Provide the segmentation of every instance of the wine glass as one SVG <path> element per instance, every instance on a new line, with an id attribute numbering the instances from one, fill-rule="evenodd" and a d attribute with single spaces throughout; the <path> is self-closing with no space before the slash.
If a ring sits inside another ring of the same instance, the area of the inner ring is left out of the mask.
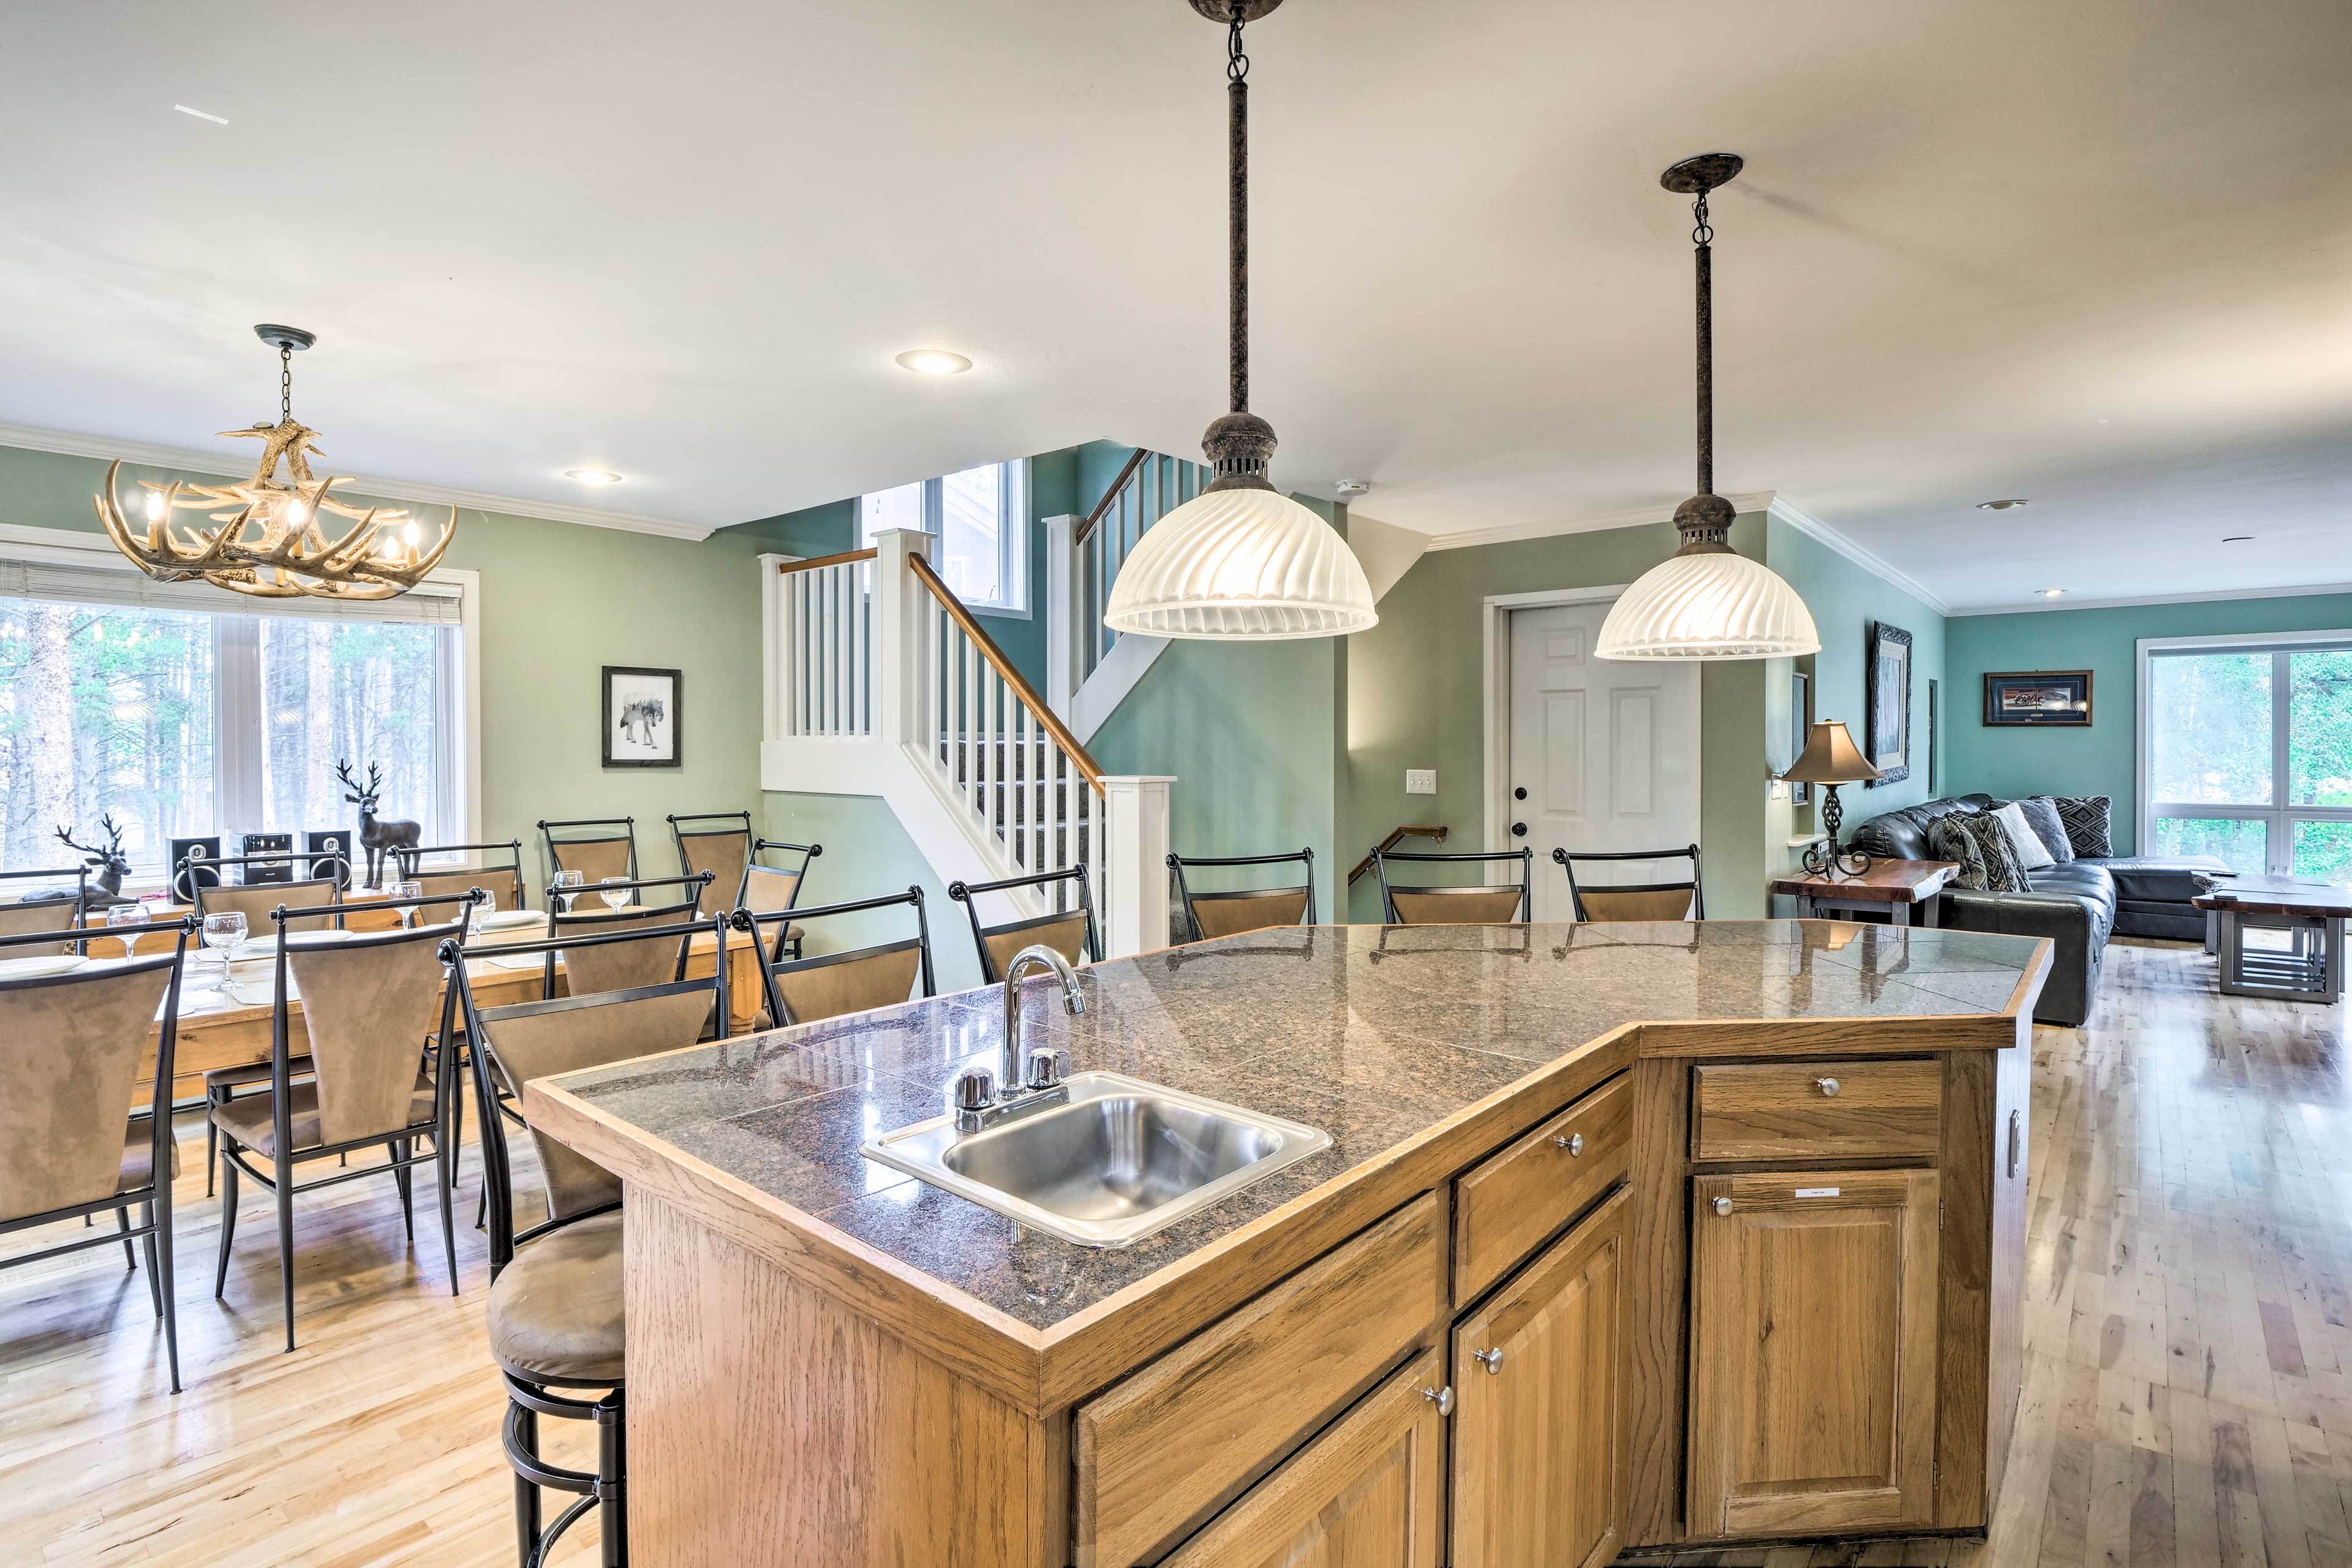
<path id="1" fill-rule="evenodd" d="M 202 923 L 201 939 L 204 945 L 219 955 L 224 983 L 226 979 L 228 964 L 234 951 L 242 945 L 247 934 L 247 920 L 243 911 L 224 911 L 206 914 Z"/>
<path id="2" fill-rule="evenodd" d="M 584 873 L 577 868 L 558 870 L 553 879 L 553 887 L 558 889 L 575 889 L 584 886 L 585 880 Z M 560 906 L 560 912 L 570 913 L 574 906 L 572 894 L 559 892 L 557 896 Z"/>
<path id="3" fill-rule="evenodd" d="M 624 877 L 609 877 L 599 879 L 604 889 L 600 895 L 609 910 L 617 910 L 627 906 L 633 900 L 633 891 L 627 886 L 630 879 Z"/>
<path id="4" fill-rule="evenodd" d="M 403 930 L 413 924 L 416 912 L 416 901 L 423 897 L 423 884 L 415 880 L 401 880 L 389 883 L 384 889 L 387 901 L 393 904 L 399 912 Z"/>
<path id="5" fill-rule="evenodd" d="M 105 924 L 111 933 L 121 928 L 144 925 L 147 921 L 147 911 L 142 904 L 131 903 L 111 906 L 106 912 Z M 135 936 L 128 930 L 121 930 L 114 939 L 121 942 L 124 961 L 128 961 L 132 955 Z"/>

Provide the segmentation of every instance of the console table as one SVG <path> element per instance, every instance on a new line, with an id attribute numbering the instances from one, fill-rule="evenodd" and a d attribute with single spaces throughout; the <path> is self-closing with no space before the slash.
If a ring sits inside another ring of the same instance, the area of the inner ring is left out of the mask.
<path id="1" fill-rule="evenodd" d="M 1911 860 L 1874 860 L 1861 875 L 1797 873 L 1776 878 L 1769 885 L 1769 892 L 1796 898 L 1801 918 L 1814 918 L 1826 911 L 1884 913 L 1894 925 L 1910 925 L 1914 909 L 1919 910 L 1920 923 L 1931 929 L 1938 924 L 1937 897 L 1960 870 L 1957 863 Z"/>

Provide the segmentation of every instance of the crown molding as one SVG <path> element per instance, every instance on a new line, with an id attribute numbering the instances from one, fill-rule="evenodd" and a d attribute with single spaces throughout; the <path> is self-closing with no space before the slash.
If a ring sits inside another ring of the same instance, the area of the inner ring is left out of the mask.
<path id="1" fill-rule="evenodd" d="M 1463 548 L 1555 536 L 1671 522 L 1674 510 L 1650 506 L 1575 519 L 1506 525 L 1430 536 L 1429 551 Z M 1737 494 L 1727 497 L 1738 514 L 1766 510 L 1775 498 L 1772 491 Z"/>
<path id="2" fill-rule="evenodd" d="M 1769 516 L 1807 535 L 1923 603 L 1937 614 L 1948 617 L 1955 613 L 1941 597 L 1906 574 L 1780 494 L 1773 493 L 1766 508 Z"/>
<path id="3" fill-rule="evenodd" d="M 2031 602 L 1966 608 L 1948 612 L 1954 616 L 1979 616 L 2028 613 L 2043 613 L 2332 595 L 2352 595 L 2352 583 L 2342 582 L 2296 586 L 2206 591 L 2169 595 L 2130 596 L 2068 601 L 2036 598 Z"/>
<path id="4" fill-rule="evenodd" d="M 716 532 L 714 527 L 647 515 L 603 510 L 572 504 L 474 491 L 400 479 L 352 475 L 351 487 L 365 495 L 564 522 L 698 542 Z M 240 468 L 233 454 L 170 447 L 11 425 L 0 424 L 0 446 L 104 460 L 120 460 L 150 466 L 230 477 Z"/>

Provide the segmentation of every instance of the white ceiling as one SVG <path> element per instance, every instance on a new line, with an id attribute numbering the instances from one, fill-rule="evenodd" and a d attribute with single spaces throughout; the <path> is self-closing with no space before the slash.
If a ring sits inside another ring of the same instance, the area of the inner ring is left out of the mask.
<path id="1" fill-rule="evenodd" d="M 1717 198 L 1718 489 L 1780 492 L 1960 608 L 2018 603 L 2047 585 L 2101 598 L 2352 580 L 2352 8 L 2339 0 L 1293 0 L 1254 29 L 1256 405 L 1284 437 L 1276 477 L 1302 491 L 1370 479 L 1369 514 L 1435 533 L 1665 511 L 1690 489 L 1688 211 L 1654 181 L 1679 156 L 1720 147 L 1746 154 L 1749 172 Z M 1181 0 L 919 0 L 155 5 L 10 4 L 0 89 L 0 423 L 234 452 L 210 434 L 273 413 L 275 368 L 249 323 L 286 320 L 321 335 L 297 372 L 297 405 L 339 469 L 705 524 L 728 524 L 1009 454 L 1104 437 L 1188 453 L 1223 401 L 1222 38 Z M 895 353 L 932 343 L 970 354 L 978 369 L 943 381 L 898 371 Z M 561 474 L 581 465 L 618 469 L 626 485 L 586 492 Z M 2036 505 L 1996 517 L 1971 503 L 2014 493 Z"/>

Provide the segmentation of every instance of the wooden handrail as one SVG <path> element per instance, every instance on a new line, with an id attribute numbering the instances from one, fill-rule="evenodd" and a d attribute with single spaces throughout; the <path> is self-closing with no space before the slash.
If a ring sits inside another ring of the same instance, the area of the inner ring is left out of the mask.
<path id="1" fill-rule="evenodd" d="M 1083 542 L 1104 518 L 1132 476 L 1150 454 L 1147 448 L 1138 447 L 1130 456 L 1089 514 L 1076 530 L 1074 539 L 1075 542 Z"/>
<path id="2" fill-rule="evenodd" d="M 877 548 L 867 548 L 814 558 L 783 563 L 779 565 L 780 574 L 790 574 L 845 563 L 876 559 L 879 553 Z"/>
<path id="3" fill-rule="evenodd" d="M 1449 830 L 1444 824 L 1424 826 L 1400 826 L 1390 833 L 1381 843 L 1376 853 L 1385 853 L 1407 837 L 1425 837 L 1443 844 Z M 1373 867 L 1373 857 L 1368 854 L 1349 874 L 1348 881 L 1351 884 Z"/>
<path id="4" fill-rule="evenodd" d="M 911 554 L 907 558 L 914 574 L 980 651 L 1037 722 L 1071 760 L 1098 795 L 1103 793 L 1102 770 L 953 593 L 922 556 Z"/>

